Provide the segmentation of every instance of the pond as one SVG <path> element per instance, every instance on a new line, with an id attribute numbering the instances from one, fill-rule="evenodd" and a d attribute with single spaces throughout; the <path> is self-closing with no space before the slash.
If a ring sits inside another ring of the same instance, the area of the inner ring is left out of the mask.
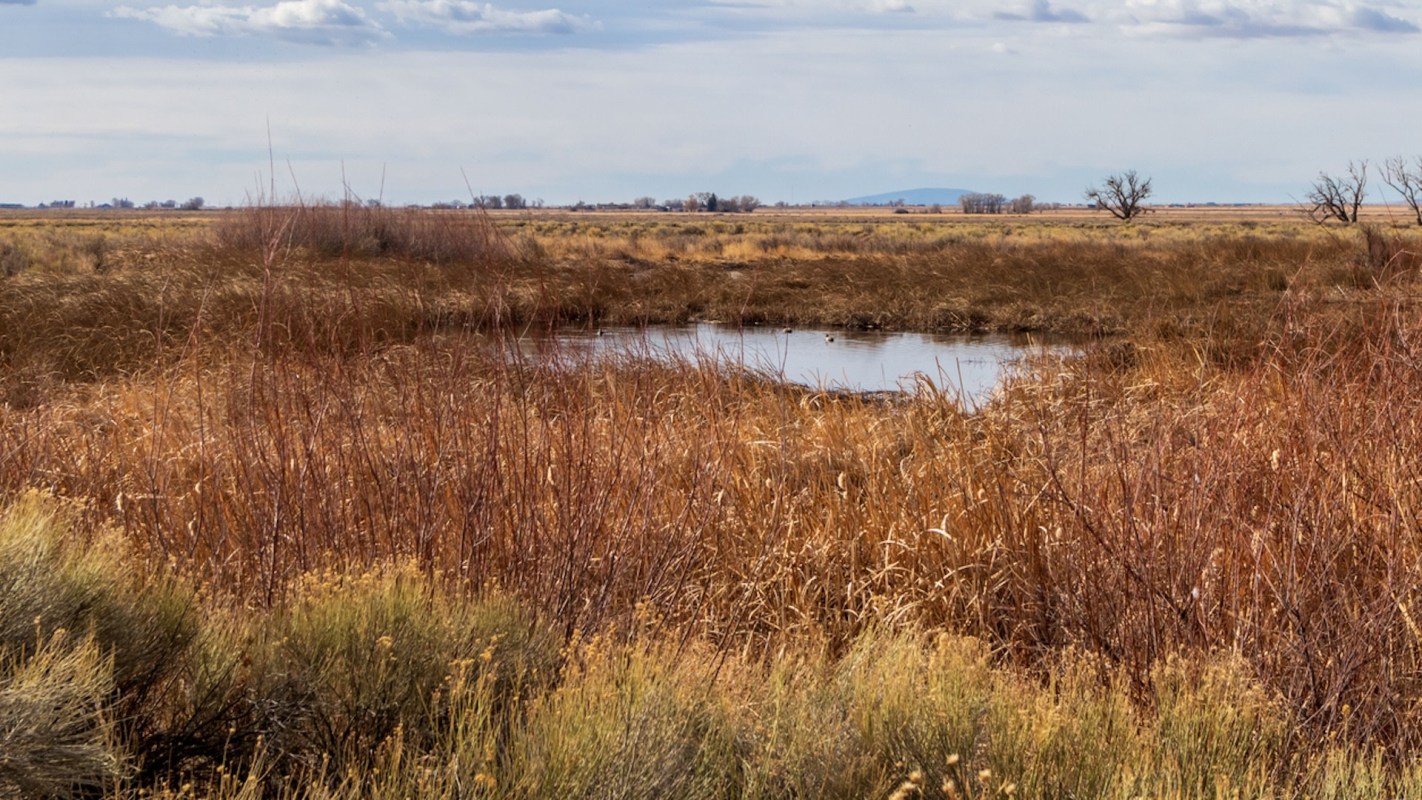
<path id="1" fill-rule="evenodd" d="M 733 326 L 707 323 L 684 326 L 656 326 L 645 328 L 608 328 L 598 331 L 559 332 L 556 336 L 531 336 L 521 339 L 520 350 L 529 356 L 556 351 L 563 355 L 629 354 L 695 360 L 708 358 L 761 371 L 786 381 L 816 389 L 859 392 L 894 392 L 912 388 L 924 376 L 940 389 L 959 392 L 970 405 L 987 400 L 1009 363 L 1026 354 L 1067 348 L 1066 343 L 1021 336 L 993 335 L 959 335 Z"/>

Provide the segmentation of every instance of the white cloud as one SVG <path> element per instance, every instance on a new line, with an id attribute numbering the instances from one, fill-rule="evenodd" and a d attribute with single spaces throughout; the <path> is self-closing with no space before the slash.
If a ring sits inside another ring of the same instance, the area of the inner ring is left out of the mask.
<path id="1" fill-rule="evenodd" d="M 1360 8 L 1352 11 L 1351 20 L 1354 26 L 1366 30 L 1389 33 L 1415 33 L 1419 31 L 1419 25 L 1375 9 Z"/>
<path id="2" fill-rule="evenodd" d="M 1314 0 L 1302 2 L 1282 0 L 1128 0 L 1116 21 L 1125 27 L 1150 32 L 1207 37 L 1247 38 L 1323 36 L 1346 32 L 1394 33 L 1416 33 L 1420 28 L 1411 21 L 1371 7 L 1331 0 Z"/>
<path id="3" fill-rule="evenodd" d="M 367 16 L 363 10 L 342 0 L 283 0 L 271 6 L 230 6 L 214 5 L 180 6 L 173 5 L 145 8 L 119 6 L 110 16 L 148 21 L 180 35 L 205 37 L 218 36 L 265 36 L 299 42 L 321 44 L 357 44 L 370 43 L 389 36 L 380 24 Z"/>
<path id="4" fill-rule="evenodd" d="M 1079 12 L 1069 9 L 1055 9 L 1048 0 L 1033 0 L 1023 13 L 1001 12 L 994 14 L 994 18 L 1004 20 L 1012 20 L 1042 22 L 1084 23 L 1089 21 L 1087 17 Z"/>
<path id="5" fill-rule="evenodd" d="M 586 16 L 577 16 L 555 9 L 528 11 L 512 11 L 500 9 L 488 3 L 480 3 L 469 0 L 388 0 L 380 5 L 402 23 L 433 26 L 458 34 L 511 33 L 566 34 L 597 27 L 598 23 Z"/>
<path id="6" fill-rule="evenodd" d="M 703 0 L 701 8 L 718 8 L 744 19 L 822 27 L 851 25 L 856 17 L 866 18 L 866 12 L 916 11 L 923 27 L 958 28 L 964 23 L 976 25 L 1002 23 L 1071 24 L 1076 35 L 1094 26 L 1136 35 L 1194 39 L 1316 38 L 1345 34 L 1384 35 L 1418 33 L 1422 10 L 1417 0 L 1015 0 L 1006 3 L 999 0 Z"/>
<path id="7" fill-rule="evenodd" d="M 840 14 L 914 13 L 918 8 L 906 0 L 706 0 L 705 6 L 741 12 L 760 10 L 771 13 L 791 13 L 810 18 L 832 16 Z M 939 0 L 927 0 L 931 5 Z"/>

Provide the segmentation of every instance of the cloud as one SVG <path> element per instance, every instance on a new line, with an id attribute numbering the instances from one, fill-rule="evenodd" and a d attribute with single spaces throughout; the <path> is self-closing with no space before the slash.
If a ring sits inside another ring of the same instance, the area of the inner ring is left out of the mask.
<path id="1" fill-rule="evenodd" d="M 1118 20 L 1124 28 L 1188 36 L 1229 38 L 1316 37 L 1348 32 L 1397 34 L 1419 32 L 1418 25 L 1376 9 L 1331 1 L 1287 2 L 1274 0 L 1128 0 L 1126 13 Z"/>
<path id="2" fill-rule="evenodd" d="M 1091 16 L 1073 9 L 1060 7 L 1051 0 L 1025 0 L 1018 10 L 992 12 L 989 17 L 998 21 L 1049 23 L 1084 23 L 1098 21 L 1135 34 L 1195 38 L 1252 38 L 1322 37 L 1345 33 L 1384 34 L 1409 34 L 1422 32 L 1418 25 L 1404 16 L 1346 0 L 1128 0 L 1118 3 L 1094 3 Z"/>
<path id="3" fill-rule="evenodd" d="M 1089 21 L 1085 15 L 1070 9 L 1060 10 L 1054 9 L 1048 0 L 1032 0 L 1029 9 L 1023 13 L 999 12 L 993 15 L 995 19 L 1013 21 L 1084 23 Z"/>
<path id="4" fill-rule="evenodd" d="M 1352 22 L 1355 27 L 1365 30 L 1384 33 L 1419 33 L 1419 25 L 1374 9 L 1362 8 L 1355 10 L 1352 15 Z"/>
<path id="5" fill-rule="evenodd" d="M 917 13 L 918 9 L 907 0 L 702 0 L 689 4 L 695 9 L 698 5 L 701 9 L 714 8 L 748 13 L 758 11 L 774 15 L 790 15 L 807 19 L 843 19 L 842 15 L 857 16 L 868 14 L 899 13 Z M 927 0 L 930 5 L 941 4 L 941 0 Z"/>
<path id="6" fill-rule="evenodd" d="M 110 14 L 114 17 L 148 21 L 179 35 L 203 37 L 228 36 L 266 36 L 296 42 L 327 45 L 348 44 L 368 44 L 387 37 L 388 33 L 361 9 L 341 0 L 283 0 L 271 6 L 165 6 L 141 9 L 121 5 Z"/>
<path id="7" fill-rule="evenodd" d="M 589 17 L 572 15 L 557 9 L 526 11 L 512 11 L 500 9 L 488 3 L 480 3 L 469 0 L 388 0 L 380 5 L 403 24 L 437 27 L 452 33 L 465 35 L 494 33 L 567 34 L 598 27 L 598 23 Z"/>
<path id="8" fill-rule="evenodd" d="M 34 5 L 37 0 L 0 0 L 0 4 L 21 5 Z"/>

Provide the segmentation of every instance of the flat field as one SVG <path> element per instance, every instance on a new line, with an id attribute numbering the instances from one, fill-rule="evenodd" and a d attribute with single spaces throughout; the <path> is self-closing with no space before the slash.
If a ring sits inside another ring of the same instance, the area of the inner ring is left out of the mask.
<path id="1" fill-rule="evenodd" d="M 769 209 L 742 215 L 431 211 L 330 206 L 188 213 L 8 212 L 0 222 L 0 564 L 0 794 L 204 797 L 1396 797 L 1422 794 L 1422 283 L 1422 236 L 1374 208 L 1363 225 L 1322 228 L 1285 209 L 1164 209 L 1128 226 L 1080 211 L 1014 216 Z M 897 398 L 821 394 L 703 363 L 513 359 L 503 344 L 519 330 L 693 321 L 904 330 L 1053 332 L 1081 337 L 1083 353 L 1026 362 L 987 405 L 970 413 L 930 384 Z"/>

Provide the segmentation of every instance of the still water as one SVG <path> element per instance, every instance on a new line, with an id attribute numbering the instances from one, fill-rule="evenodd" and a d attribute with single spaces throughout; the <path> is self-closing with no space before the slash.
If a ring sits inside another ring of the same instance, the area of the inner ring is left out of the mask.
<path id="1" fill-rule="evenodd" d="M 1008 364 L 1025 354 L 1064 347 L 1021 336 L 983 336 L 849 331 L 730 326 L 704 323 L 695 325 L 640 328 L 608 328 L 601 331 L 561 332 L 555 337 L 532 337 L 522 340 L 520 350 L 530 355 L 557 350 L 566 355 L 629 354 L 692 360 L 709 359 L 762 371 L 788 382 L 818 389 L 864 392 L 907 390 L 924 377 L 944 391 L 959 392 L 970 404 L 987 400 Z"/>

